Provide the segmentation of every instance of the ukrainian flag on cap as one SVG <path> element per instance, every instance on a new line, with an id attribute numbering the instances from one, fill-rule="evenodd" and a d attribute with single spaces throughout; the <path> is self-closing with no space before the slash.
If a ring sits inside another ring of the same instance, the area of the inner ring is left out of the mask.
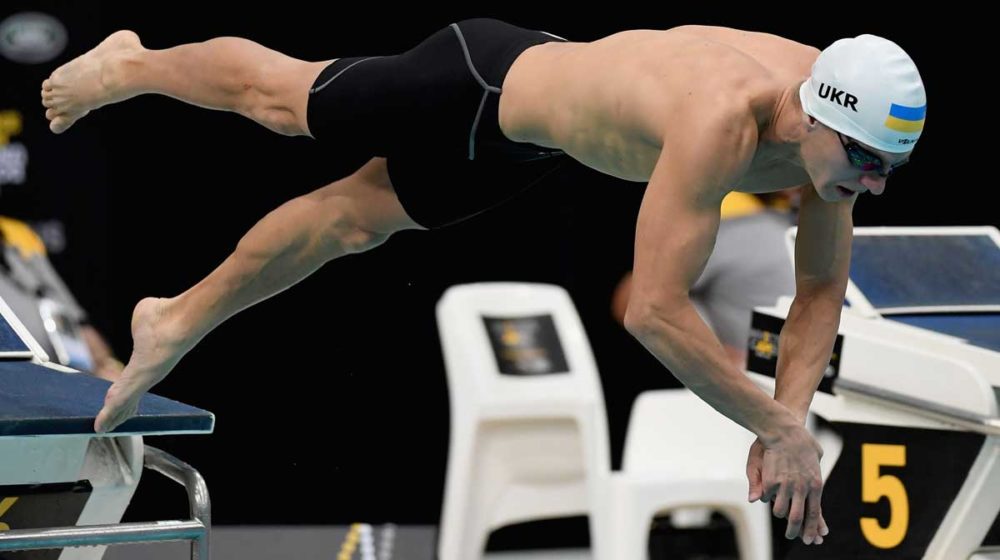
<path id="1" fill-rule="evenodd" d="M 920 107 L 909 107 L 896 104 L 891 104 L 890 113 L 884 124 L 888 128 L 894 131 L 905 133 L 918 133 L 922 131 L 924 125 L 926 110 L 926 104 Z"/>

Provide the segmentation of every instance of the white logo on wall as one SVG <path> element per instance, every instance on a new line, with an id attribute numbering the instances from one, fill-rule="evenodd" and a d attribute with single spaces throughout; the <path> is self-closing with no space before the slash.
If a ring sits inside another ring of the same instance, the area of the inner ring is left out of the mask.
<path id="1" fill-rule="evenodd" d="M 0 186 L 7 184 L 20 184 L 25 183 L 28 160 L 28 150 L 21 142 L 13 142 L 6 145 L 0 146 Z"/>
<path id="2" fill-rule="evenodd" d="M 56 219 L 33 222 L 29 224 L 34 231 L 41 237 L 48 254 L 52 255 L 62 253 L 66 248 L 67 243 L 64 223 Z"/>
<path id="3" fill-rule="evenodd" d="M 28 162 L 28 151 L 24 144 L 10 141 L 11 137 L 19 135 L 23 128 L 23 118 L 19 111 L 11 109 L 0 109 L 0 187 L 6 184 L 21 184 L 25 182 Z"/>
<path id="4" fill-rule="evenodd" d="M 35 64 L 50 61 L 62 53 L 67 43 L 67 32 L 65 26 L 57 19 L 50 15 L 39 12 L 22 12 L 9 16 L 0 23 L 0 55 L 18 63 Z"/>

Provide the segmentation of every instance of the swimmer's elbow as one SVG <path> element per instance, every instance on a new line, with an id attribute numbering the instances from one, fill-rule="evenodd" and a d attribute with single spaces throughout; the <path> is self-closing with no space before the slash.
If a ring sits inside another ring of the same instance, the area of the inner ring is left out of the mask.
<path id="1" fill-rule="evenodd" d="M 625 313 L 624 326 L 631 335 L 640 341 L 644 339 L 664 332 L 671 325 L 673 312 L 683 305 L 679 302 L 675 303 L 663 301 L 655 301 L 636 299 L 631 299 Z"/>
<path id="2" fill-rule="evenodd" d="M 627 311 L 624 320 L 624 326 L 627 332 L 637 340 L 641 340 L 646 337 L 651 330 L 647 321 L 639 318 L 639 312 Z"/>
<path id="3" fill-rule="evenodd" d="M 631 335 L 636 336 L 636 334 L 641 328 L 638 313 L 635 309 L 635 306 L 630 302 L 627 306 L 623 318 L 622 323 L 625 328 Z"/>

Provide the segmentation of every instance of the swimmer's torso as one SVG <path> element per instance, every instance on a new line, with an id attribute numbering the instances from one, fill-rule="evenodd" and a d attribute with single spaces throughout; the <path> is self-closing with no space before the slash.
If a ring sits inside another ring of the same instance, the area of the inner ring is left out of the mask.
<path id="1" fill-rule="evenodd" d="M 500 105 L 500 125 L 511 140 L 558 148 L 589 167 L 622 179 L 647 182 L 660 154 L 664 135 L 691 135 L 676 114 L 711 115 L 721 101 L 748 99 L 748 107 L 762 127 L 771 116 L 784 88 L 807 77 L 820 50 L 778 36 L 719 27 L 685 26 L 666 30 L 635 30 L 618 33 L 590 43 L 548 43 L 530 48 L 516 60 L 504 82 Z M 805 183 L 809 179 L 802 170 L 787 164 L 769 163 L 766 147 L 761 147 L 736 189 L 749 192 L 771 190 Z"/>

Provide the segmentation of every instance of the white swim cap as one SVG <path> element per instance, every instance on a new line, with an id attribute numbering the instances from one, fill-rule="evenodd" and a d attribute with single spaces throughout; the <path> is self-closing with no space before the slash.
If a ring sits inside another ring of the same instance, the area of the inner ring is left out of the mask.
<path id="1" fill-rule="evenodd" d="M 887 152 L 902 153 L 912 150 L 923 129 L 926 110 L 926 93 L 921 79 L 913 60 L 894 42 L 872 35 L 861 35 L 855 38 L 838 40 L 823 51 L 813 65 L 810 78 L 801 85 L 799 92 L 803 110 L 825 125 L 857 141 Z"/>

